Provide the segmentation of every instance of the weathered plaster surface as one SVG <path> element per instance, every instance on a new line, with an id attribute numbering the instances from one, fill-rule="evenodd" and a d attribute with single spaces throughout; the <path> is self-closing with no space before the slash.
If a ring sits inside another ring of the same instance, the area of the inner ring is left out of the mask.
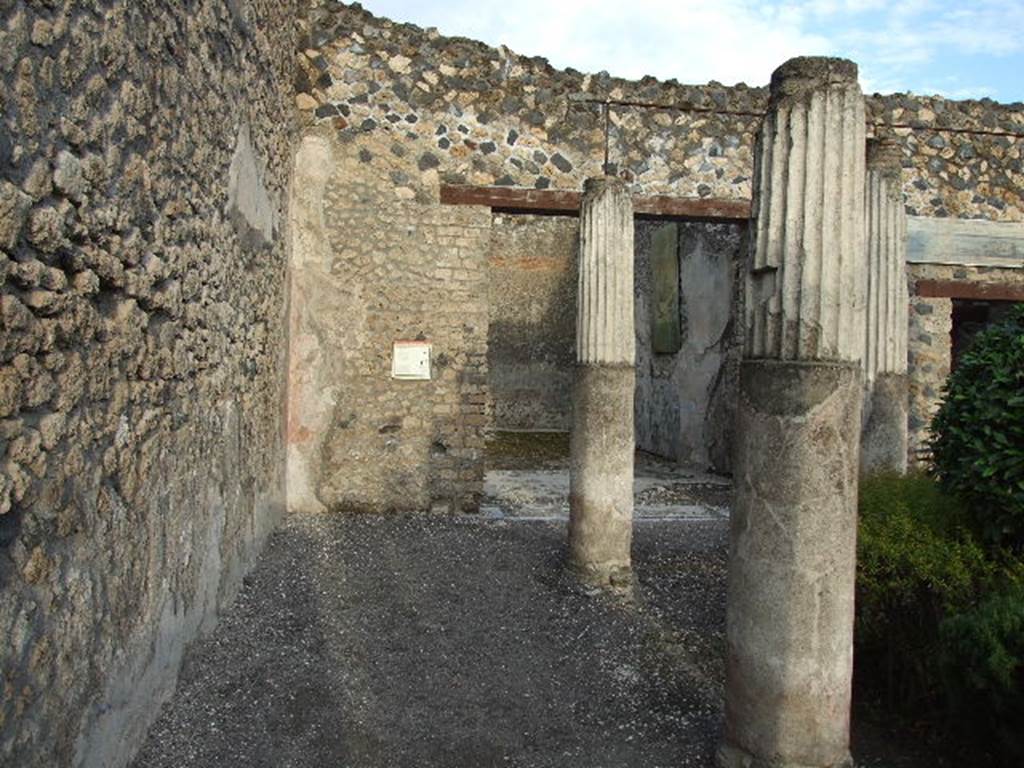
<path id="1" fill-rule="evenodd" d="M 678 223 L 680 318 L 682 345 L 676 354 L 654 354 L 651 339 L 652 309 L 650 305 L 652 273 L 649 262 L 651 233 L 664 224 L 641 222 L 637 228 L 636 328 L 637 334 L 637 387 L 636 410 L 637 441 L 639 448 L 683 462 L 726 472 L 731 468 L 732 433 L 738 364 L 742 349 L 738 269 L 745 259 L 743 226 Z"/>
<path id="2" fill-rule="evenodd" d="M 854 599 L 856 508 L 862 381 L 858 366 L 847 364 L 763 361 L 743 361 L 737 428 L 744 438 L 737 443 L 735 498 L 730 525 L 726 668 L 726 744 L 719 764 L 724 768 L 741 768 L 752 755 L 764 765 L 833 767 L 847 764 Z"/>
<path id="3" fill-rule="evenodd" d="M 574 412 L 570 443 L 569 544 L 570 560 L 586 581 L 602 586 L 626 586 L 629 582 L 633 518 L 633 478 L 635 443 L 632 420 L 622 415 L 632 413 L 635 384 L 633 366 L 579 364 L 576 369 L 573 390 Z"/>
<path id="4" fill-rule="evenodd" d="M 514 215 L 494 214 L 487 277 L 489 308 L 488 355 L 489 394 L 493 407 L 493 424 L 498 429 L 568 430 L 571 416 L 571 387 L 575 354 L 576 278 L 579 220 L 573 217 Z"/>

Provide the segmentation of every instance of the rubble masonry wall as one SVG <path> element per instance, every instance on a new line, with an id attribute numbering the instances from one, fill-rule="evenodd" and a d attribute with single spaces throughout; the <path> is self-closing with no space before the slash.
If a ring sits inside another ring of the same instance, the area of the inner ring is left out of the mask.
<path id="1" fill-rule="evenodd" d="M 0 3 L 0 554 L 0 763 L 12 766 L 117 766 L 125 764 L 173 687 L 185 644 L 213 626 L 219 608 L 230 601 L 284 507 L 284 436 L 287 270 L 284 209 L 290 176 L 296 3 L 273 0 L 97 0 L 93 2 L 8 0 Z"/>

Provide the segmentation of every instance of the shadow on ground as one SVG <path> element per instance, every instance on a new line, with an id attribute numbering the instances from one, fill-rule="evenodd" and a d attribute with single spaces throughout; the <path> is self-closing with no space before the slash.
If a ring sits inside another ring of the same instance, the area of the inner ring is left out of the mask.
<path id="1" fill-rule="evenodd" d="M 633 601 L 616 600 L 579 586 L 564 564 L 568 484 L 565 436 L 531 438 L 515 435 L 490 447 L 487 497 L 480 516 L 293 516 L 278 530 L 219 627 L 189 651 L 177 692 L 152 730 L 133 768 L 491 768 L 642 768 L 711 766 L 722 725 L 722 705 L 728 482 L 638 453 L 633 559 L 639 583 Z M 872 768 L 912 768 L 943 763 L 896 745 L 891 729 L 861 723 L 853 732 L 860 765 Z"/>
<path id="2" fill-rule="evenodd" d="M 134 768 L 201 766 L 474 766 L 708 766 L 720 729 L 719 652 L 723 622 L 724 523 L 651 523 L 636 532 L 637 565 L 644 576 L 637 603 L 617 602 L 582 589 L 562 567 L 563 525 L 482 520 L 474 518 L 295 517 L 273 536 L 263 557 L 218 629 L 190 652 L 177 693 L 151 732 Z"/>

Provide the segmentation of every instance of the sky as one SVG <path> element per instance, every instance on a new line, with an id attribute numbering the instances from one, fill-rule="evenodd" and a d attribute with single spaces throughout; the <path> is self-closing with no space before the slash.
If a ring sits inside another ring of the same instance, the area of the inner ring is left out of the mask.
<path id="1" fill-rule="evenodd" d="M 954 99 L 989 97 L 1002 102 L 1024 101 L 1024 0 L 794 0 L 763 2 L 752 0 L 596 0 L 363 0 L 363 6 L 377 15 L 496 45 L 503 44 L 519 54 L 545 57 L 555 66 L 636 79 L 649 74 L 663 80 L 674 78 L 683 83 L 766 84 L 774 67 L 796 55 L 834 55 L 852 59 L 860 65 L 861 86 L 866 93 L 910 91 L 920 95 L 940 94 Z"/>

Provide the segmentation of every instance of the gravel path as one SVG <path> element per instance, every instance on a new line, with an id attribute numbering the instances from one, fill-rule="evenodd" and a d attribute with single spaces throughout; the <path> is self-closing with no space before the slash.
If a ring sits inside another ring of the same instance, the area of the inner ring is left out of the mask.
<path id="1" fill-rule="evenodd" d="M 329 766 L 333 768 L 537 766 L 709 766 L 721 725 L 721 652 L 724 615 L 725 521 L 646 523 L 636 529 L 635 561 L 641 584 L 634 602 L 617 601 L 581 588 L 563 567 L 564 523 L 489 520 L 478 517 L 292 517 L 273 535 L 260 562 L 215 632 L 192 647 L 177 691 L 133 765 L 138 768 Z"/>
<path id="2" fill-rule="evenodd" d="M 727 522 L 723 520 L 647 520 L 635 526 L 634 562 L 639 582 L 633 602 L 619 601 L 581 587 L 563 566 L 565 522 L 479 516 L 292 516 L 274 535 L 231 609 L 211 635 L 195 644 L 188 655 L 177 692 L 152 730 L 133 768 L 470 768 L 509 767 L 638 768 L 709 766 L 721 731 Z M 854 746 L 861 768 L 920 768 L 951 764 L 886 727 L 855 722 Z"/>

